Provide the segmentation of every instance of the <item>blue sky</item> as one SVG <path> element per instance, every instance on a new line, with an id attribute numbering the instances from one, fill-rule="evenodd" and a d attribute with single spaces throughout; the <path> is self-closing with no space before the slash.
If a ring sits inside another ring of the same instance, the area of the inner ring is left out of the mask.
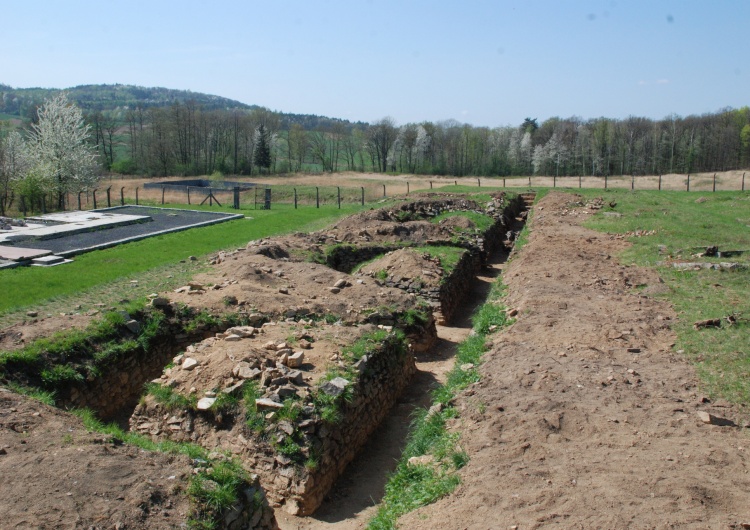
<path id="1" fill-rule="evenodd" d="M 390 115 L 399 124 L 450 119 L 481 126 L 518 125 L 527 117 L 539 118 L 579 116 L 583 118 L 641 116 L 660 119 L 672 113 L 684 116 L 750 105 L 749 0 L 657 0 L 401 1 L 381 0 L 191 1 L 131 0 L 127 2 L 22 0 L 2 6 L 3 30 L 0 34 L 0 82 L 19 88 L 36 86 L 62 88 L 84 84 L 117 83 L 174 88 L 214 94 L 284 112 L 308 113 L 371 122 Z"/>

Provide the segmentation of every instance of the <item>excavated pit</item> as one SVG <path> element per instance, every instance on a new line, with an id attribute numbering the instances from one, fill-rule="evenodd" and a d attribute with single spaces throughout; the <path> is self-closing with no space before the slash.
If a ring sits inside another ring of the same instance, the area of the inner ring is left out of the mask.
<path id="1" fill-rule="evenodd" d="M 476 272 L 498 246 L 513 244 L 516 217 L 525 215 L 528 197 L 507 200 L 503 193 L 482 209 L 474 201 L 428 199 L 353 216 L 325 231 L 249 243 L 247 248 L 215 256 L 215 269 L 206 279 L 220 274 L 228 279 L 220 283 L 198 281 L 154 301 L 151 311 L 165 314 L 151 346 L 137 355 L 125 355 L 94 375 L 72 385 L 58 397 L 65 406 L 93 408 L 102 419 L 129 417 L 130 428 L 155 440 L 191 441 L 212 450 L 237 455 L 250 470 L 258 474 L 270 500 L 295 515 L 313 514 L 341 473 L 385 417 L 415 372 L 414 353 L 429 352 L 436 342 L 434 311 L 442 323 L 452 321 Z M 383 253 L 382 261 L 408 254 L 420 267 L 418 275 L 376 279 L 377 261 L 353 275 L 345 273 Z M 438 225 L 424 220 L 446 211 L 459 212 L 463 210 L 491 214 L 494 223 L 482 232 L 456 237 L 456 229 L 472 228 L 456 218 Z M 419 245 L 455 246 L 461 249 L 461 258 L 448 275 Z M 194 313 L 185 310 L 186 305 L 236 314 L 234 319 L 186 328 Z M 324 261 L 325 265 L 298 261 L 300 256 Z M 144 383 L 151 381 L 151 391 L 142 397 Z M 302 271 L 307 271 L 304 280 L 297 280 Z"/>

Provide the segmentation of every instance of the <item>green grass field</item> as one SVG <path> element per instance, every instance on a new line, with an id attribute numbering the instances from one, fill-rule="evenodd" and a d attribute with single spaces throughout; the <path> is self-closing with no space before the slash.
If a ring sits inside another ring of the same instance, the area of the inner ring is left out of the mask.
<path id="1" fill-rule="evenodd" d="M 243 247 L 251 240 L 294 231 L 310 231 L 319 229 L 343 216 L 361 210 L 359 206 L 343 205 L 341 209 L 330 207 L 296 209 L 280 206 L 273 209 L 248 212 L 248 218 L 192 230 L 159 236 L 77 256 L 73 263 L 53 268 L 26 267 L 0 271 L 4 294 L 0 299 L 0 324 L 33 307 L 49 313 L 65 311 L 75 297 L 76 304 L 113 303 L 120 299 L 144 296 L 150 292 L 178 286 L 205 266 L 205 260 L 200 258 L 223 249 Z M 189 256 L 199 257 L 197 261 L 188 260 Z"/>
<path id="2" fill-rule="evenodd" d="M 633 245 L 619 257 L 624 263 L 656 267 L 668 290 L 663 295 L 676 309 L 679 319 L 674 328 L 677 334 L 676 350 L 681 351 L 695 364 L 709 394 L 750 406 L 750 278 L 750 192 L 687 193 L 683 192 L 640 192 L 591 190 L 583 192 L 586 197 L 603 197 L 606 204 L 615 200 L 615 208 L 607 206 L 588 223 L 590 227 L 610 233 L 632 233 L 644 230 L 648 235 L 634 235 L 628 239 Z M 733 262 L 745 267 L 740 270 L 678 270 L 671 266 L 672 261 L 720 263 Z M 725 257 L 698 257 L 708 246 L 717 246 L 720 251 L 746 251 L 740 255 Z M 721 327 L 696 329 L 693 325 L 696 321 L 723 318 Z M 608 211 L 619 213 L 621 217 L 604 214 Z M 726 317 L 736 319 L 731 325 Z"/>

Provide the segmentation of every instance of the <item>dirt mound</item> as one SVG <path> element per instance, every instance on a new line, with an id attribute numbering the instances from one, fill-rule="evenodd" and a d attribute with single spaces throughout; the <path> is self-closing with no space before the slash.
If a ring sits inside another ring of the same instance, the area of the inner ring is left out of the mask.
<path id="1" fill-rule="evenodd" d="M 191 471 L 189 458 L 142 451 L 135 447 L 113 443 L 106 435 L 88 433 L 78 419 L 66 413 L 0 388 L 0 489 L 0 511 L 3 515 L 2 526 L 8 528 L 132 528 L 171 529 L 186 524 L 189 504 L 185 494 Z"/>
<path id="2" fill-rule="evenodd" d="M 437 259 L 422 251 L 415 249 L 400 249 L 388 253 L 381 258 L 370 263 L 360 269 L 361 273 L 375 278 L 379 278 L 384 282 L 390 282 L 400 288 L 417 292 L 426 287 L 435 287 L 439 285 L 444 273 Z"/>
<path id="3" fill-rule="evenodd" d="M 225 260 L 213 266 L 211 270 L 196 277 L 192 289 L 182 288 L 168 295 L 172 301 L 216 311 L 225 311 L 235 306 L 246 312 L 259 312 L 269 315 L 288 318 L 332 314 L 347 322 L 362 322 L 371 311 L 381 306 L 394 306 L 406 309 L 416 306 L 417 301 L 399 290 L 376 286 L 371 278 L 362 275 L 352 276 L 316 263 L 276 260 L 244 250 L 239 250 L 225 256 Z"/>
<path id="4" fill-rule="evenodd" d="M 497 336 L 482 368 L 482 381 L 468 389 L 457 401 L 462 414 L 453 426 L 463 432 L 462 443 L 470 457 L 457 492 L 440 501 L 402 518 L 400 528 L 435 528 L 540 527 L 589 528 L 658 527 L 737 528 L 750 521 L 750 507 L 745 494 L 750 488 L 747 436 L 737 428 L 706 424 L 699 412 L 736 420 L 738 412 L 726 404 L 709 402 L 700 394 L 694 370 L 682 358 L 671 353 L 674 336 L 669 324 L 677 317 L 667 303 L 635 291 L 634 285 L 658 285 L 660 280 L 654 271 L 618 265 L 611 257 L 626 246 L 622 239 L 581 228 L 580 223 L 594 210 L 576 206 L 570 195 L 551 192 L 537 205 L 528 243 L 509 265 L 504 276 L 511 306 L 520 310 L 516 324 Z"/>

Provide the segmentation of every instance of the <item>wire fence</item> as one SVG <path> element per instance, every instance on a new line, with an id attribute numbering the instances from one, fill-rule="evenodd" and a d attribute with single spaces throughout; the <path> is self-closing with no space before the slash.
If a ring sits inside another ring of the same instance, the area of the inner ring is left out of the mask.
<path id="1" fill-rule="evenodd" d="M 707 192 L 746 190 L 746 173 L 729 178 L 724 174 L 636 176 L 615 176 L 562 177 L 550 176 L 476 178 L 464 177 L 451 180 L 443 178 L 421 178 L 401 179 L 384 182 L 374 180 L 362 181 L 364 186 L 324 186 L 281 184 L 264 184 L 239 188 L 165 185 L 161 186 L 120 186 L 116 184 L 66 195 L 64 209 L 86 210 L 127 204 L 209 206 L 244 210 L 259 209 L 272 209 L 276 204 L 294 208 L 309 207 L 361 205 L 394 196 L 408 195 L 417 191 L 450 192 L 453 187 L 516 188 L 614 189 Z M 23 215 L 59 210 L 59 198 L 43 195 L 32 198 L 20 196 L 16 202 L 17 211 Z"/>

